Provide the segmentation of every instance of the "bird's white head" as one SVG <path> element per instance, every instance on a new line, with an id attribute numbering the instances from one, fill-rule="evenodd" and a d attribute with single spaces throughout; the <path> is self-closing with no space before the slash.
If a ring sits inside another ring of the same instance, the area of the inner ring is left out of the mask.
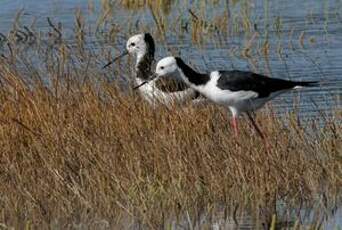
<path id="1" fill-rule="evenodd" d="M 175 57 L 171 56 L 161 59 L 157 64 L 155 74 L 159 77 L 170 75 L 172 75 L 178 71 L 178 67 L 177 62 Z"/>
<path id="2" fill-rule="evenodd" d="M 126 47 L 127 51 L 131 54 L 144 55 L 146 52 L 146 44 L 144 40 L 144 34 L 138 34 L 129 38 L 126 44 Z"/>
<path id="3" fill-rule="evenodd" d="M 126 44 L 126 51 L 122 52 L 119 56 L 115 57 L 112 61 L 108 62 L 103 68 L 107 67 L 124 56 L 128 54 L 131 54 L 136 56 L 137 58 L 137 62 L 138 64 L 145 55 L 149 58 L 147 60 L 152 62 L 154 59 L 155 46 L 153 38 L 149 33 L 143 33 L 141 34 L 137 34 L 129 38 Z"/>
<path id="4" fill-rule="evenodd" d="M 150 56 L 154 56 L 155 48 L 154 40 L 153 40 L 152 36 L 148 33 L 141 33 L 143 34 L 138 34 L 133 36 L 129 38 L 126 44 L 126 48 L 128 52 L 128 53 L 137 55 L 138 58 L 140 58 L 146 54 L 149 54 Z"/>

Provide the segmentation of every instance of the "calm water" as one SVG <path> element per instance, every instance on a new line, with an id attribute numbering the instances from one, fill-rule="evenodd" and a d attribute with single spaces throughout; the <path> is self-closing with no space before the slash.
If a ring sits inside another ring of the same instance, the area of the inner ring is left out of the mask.
<path id="1" fill-rule="evenodd" d="M 232 35 L 227 36 L 219 31 L 209 34 L 201 46 L 194 45 L 191 39 L 191 32 L 184 31 L 181 36 L 174 36 L 174 31 L 166 31 L 166 42 L 161 46 L 157 47 L 157 59 L 170 54 L 170 50 L 180 54 L 185 59 L 191 60 L 191 64 L 199 70 L 204 71 L 218 69 L 232 69 L 251 70 L 280 78 L 302 80 L 314 80 L 322 82 L 321 87 L 313 89 L 307 89 L 291 93 L 278 97 L 272 104 L 277 112 L 282 113 L 296 109 L 307 118 L 315 118 L 321 112 L 329 114 L 333 109 L 341 109 L 342 87 L 342 0 L 327 0 L 319 1 L 315 0 L 297 1 L 271 0 L 257 0 L 253 1 L 241 0 L 234 4 L 226 5 L 226 1 L 220 1 L 216 4 L 209 4 L 205 7 L 201 6 L 203 1 L 191 1 L 192 5 L 178 5 L 183 1 L 171 1 L 170 7 L 165 10 L 166 14 L 165 18 L 172 22 L 174 19 L 184 21 L 184 26 L 189 19 L 188 7 L 197 12 L 204 10 L 208 18 L 218 18 L 222 15 L 229 14 L 232 19 L 242 19 L 244 12 L 248 15 L 252 28 L 250 34 L 236 28 Z M 80 9 L 84 13 L 88 31 L 95 31 L 96 23 L 99 19 L 101 8 L 100 1 L 89 1 L 94 3 L 94 8 L 90 10 L 89 2 L 85 0 L 0 0 L 0 33 L 7 34 L 11 29 L 16 12 L 20 9 L 24 9 L 21 21 L 22 25 L 30 25 L 34 22 L 36 28 L 40 31 L 45 32 L 50 30 L 45 17 L 50 17 L 56 22 L 62 22 L 65 39 L 72 43 L 76 9 Z M 125 40 L 128 36 L 142 31 L 157 31 L 153 17 L 149 9 L 129 10 L 118 5 L 114 10 L 112 22 L 116 24 L 119 34 L 123 37 L 114 44 L 103 43 L 101 37 L 91 36 L 88 40 L 87 47 L 96 50 L 104 47 L 109 50 L 113 47 L 118 48 L 111 51 L 114 55 L 124 46 Z M 251 58 L 242 57 L 241 52 L 251 38 L 254 32 L 259 32 L 258 38 L 253 42 L 254 46 L 260 47 L 267 38 L 270 46 L 268 59 L 257 49 L 252 49 Z M 338 211 L 336 216 L 326 225 L 329 229 L 335 223 L 342 225 L 341 211 Z M 96 67 L 100 68 L 107 60 L 99 60 Z M 280 56 L 278 51 L 280 46 L 282 51 Z M 300 41 L 302 36 L 303 46 Z"/>
<path id="2" fill-rule="evenodd" d="M 317 80 L 323 82 L 320 88 L 302 90 L 298 92 L 289 93 L 278 98 L 273 104 L 277 111 L 281 113 L 295 109 L 304 114 L 315 118 L 318 110 L 328 113 L 334 108 L 341 108 L 342 70 L 342 0 L 326 0 L 322 1 L 310 0 L 304 1 L 257 0 L 253 1 L 238 1 L 234 4 L 227 6 L 225 1 L 205 6 L 205 11 L 208 18 L 217 18 L 228 13 L 232 19 L 240 19 L 245 11 L 248 16 L 253 28 L 249 34 L 239 30 L 230 36 L 225 36 L 218 31 L 203 43 L 201 48 L 192 44 L 190 31 L 180 36 L 174 36 L 172 31 L 166 33 L 166 41 L 161 48 L 156 49 L 158 58 L 171 54 L 166 49 L 181 53 L 182 58 L 191 60 L 191 64 L 201 71 L 236 68 L 244 70 L 251 70 L 280 78 L 302 80 Z M 70 0 L 2 0 L 0 11 L 0 32 L 6 34 L 11 29 L 16 12 L 20 9 L 24 10 L 21 22 L 24 25 L 30 25 L 34 21 L 35 27 L 42 31 L 50 30 L 45 17 L 51 17 L 54 21 L 62 23 L 66 39 L 72 41 L 72 33 L 74 26 L 76 9 L 80 9 L 84 15 L 90 31 L 94 31 L 101 9 L 100 1 Z M 125 39 L 131 34 L 146 30 L 157 31 L 150 9 L 145 8 L 130 10 L 117 5 L 114 10 L 112 22 L 116 24 L 123 38 L 115 44 L 106 44 L 110 50 L 110 45 L 120 48 L 124 46 Z M 170 6 L 167 10 L 166 19 L 189 20 L 188 7 L 196 11 L 204 10 L 201 1 L 192 1 L 192 6 L 184 4 L 180 5 L 179 1 L 171 1 Z M 259 33 L 254 45 L 259 47 L 253 50 L 250 58 L 242 57 L 240 53 L 256 31 Z M 260 44 L 265 41 L 267 35 L 270 46 L 269 55 L 266 59 L 260 50 Z M 98 42 L 99 38 L 88 39 L 88 45 L 94 49 L 101 48 L 104 44 Z M 278 51 L 279 47 L 283 48 L 280 56 Z M 303 39 L 303 47 L 300 41 L 301 35 Z"/>
<path id="3" fill-rule="evenodd" d="M 235 68 L 255 71 L 280 78 L 302 80 L 317 80 L 322 82 L 321 87 L 287 94 L 277 98 L 273 104 L 279 112 L 290 111 L 294 108 L 307 115 L 316 116 L 317 107 L 324 112 L 329 112 L 333 108 L 341 108 L 342 68 L 342 6 L 342 0 L 325 0 L 319 2 L 315 0 L 303 1 L 287 1 L 277 0 L 273 1 L 258 0 L 254 1 L 241 1 L 228 7 L 225 2 L 207 5 L 205 11 L 208 18 L 212 18 L 229 13 L 231 17 L 239 19 L 244 11 L 243 7 L 247 8 L 250 21 L 255 31 L 259 31 L 259 35 L 255 45 L 262 44 L 267 35 L 270 48 L 268 59 L 257 48 L 252 53 L 252 58 L 243 58 L 236 50 L 241 51 L 247 42 L 251 39 L 253 32 L 249 34 L 236 32 L 231 36 L 224 36 L 218 31 L 216 36 L 211 36 L 200 49 L 192 44 L 190 33 L 185 33 L 181 36 L 173 36 L 173 32 L 168 32 L 166 38 L 166 44 L 157 50 L 157 56 L 162 57 L 170 53 L 164 48 L 180 52 L 182 57 L 191 60 L 191 64 L 203 71 L 218 69 L 228 69 Z M 94 30 L 101 8 L 100 1 L 70 0 L 2 0 L 0 11 L 0 32 L 6 34 L 11 28 L 15 14 L 20 9 L 25 9 L 21 21 L 23 25 L 29 25 L 34 21 L 37 28 L 42 31 L 50 30 L 45 17 L 50 17 L 54 20 L 63 24 L 65 37 L 72 42 L 72 34 L 75 19 L 74 14 L 77 8 L 82 11 L 86 19 L 87 24 L 92 25 Z M 156 27 L 149 9 L 129 10 L 118 5 L 114 10 L 112 22 L 116 24 L 123 38 L 111 46 L 123 47 L 126 38 L 130 35 L 150 28 L 151 31 L 156 31 Z M 179 6 L 178 1 L 171 1 L 170 9 L 166 18 L 171 20 L 175 18 L 186 21 L 189 17 L 187 9 L 203 9 L 200 1 L 193 1 L 192 7 L 183 4 Z M 97 38 L 93 37 L 89 42 L 89 46 L 97 48 L 102 44 L 97 42 Z M 300 43 L 300 36 L 304 34 L 304 48 Z M 93 10 L 89 10 L 89 2 L 93 2 Z M 282 47 L 282 56 L 277 51 L 278 47 Z M 130 23 L 126 24 L 129 18 Z"/>

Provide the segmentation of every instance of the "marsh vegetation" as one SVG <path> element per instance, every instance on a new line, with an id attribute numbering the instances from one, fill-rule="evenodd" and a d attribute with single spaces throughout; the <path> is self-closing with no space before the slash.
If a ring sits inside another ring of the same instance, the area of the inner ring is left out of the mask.
<path id="1" fill-rule="evenodd" d="M 341 206 L 342 166 L 341 145 L 341 59 L 337 54 L 342 48 L 342 44 L 338 37 L 342 33 L 337 29 L 341 24 L 341 1 L 303 4 L 307 8 L 304 16 L 294 10 L 292 17 L 283 17 L 280 2 L 235 0 L 231 1 L 115 1 L 104 0 L 84 3 L 78 8 L 73 5 L 72 14 L 59 18 L 57 14 L 39 19 L 25 9 L 16 11 L 0 36 L 0 227 L 5 229 L 68 228 L 110 229 L 117 228 L 175 229 L 248 228 L 278 229 L 325 228 L 330 217 L 340 220 L 336 214 Z M 132 58 L 122 60 L 106 70 L 101 69 L 102 65 L 119 53 L 129 35 L 148 30 L 158 42 L 158 55 L 179 54 L 191 60 L 191 64 L 201 70 L 216 68 L 245 67 L 272 76 L 285 72 L 285 78 L 315 79 L 323 82 L 320 90 L 289 94 L 258 112 L 257 119 L 269 140 L 271 151 L 266 151 L 263 142 L 245 118 L 241 118 L 241 132 L 238 139 L 234 137 L 226 110 L 213 105 L 199 106 L 190 105 L 152 108 L 131 89 Z"/>

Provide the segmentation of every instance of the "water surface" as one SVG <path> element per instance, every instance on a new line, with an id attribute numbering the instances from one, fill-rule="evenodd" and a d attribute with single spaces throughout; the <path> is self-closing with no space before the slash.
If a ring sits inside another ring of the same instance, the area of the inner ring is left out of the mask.
<path id="1" fill-rule="evenodd" d="M 229 4 L 225 1 L 216 1 L 203 6 L 203 1 L 191 1 L 184 3 L 177 1 L 163 1 L 169 4 L 163 12 L 166 20 L 177 19 L 185 28 L 191 18 L 188 8 L 197 14 L 205 12 L 207 22 L 210 23 L 228 14 L 233 23 L 227 25 L 229 33 L 220 31 L 208 32 L 208 36 L 200 46 L 194 44 L 189 28 L 184 30 L 181 35 L 175 31 L 166 31 L 165 41 L 157 40 L 163 44 L 157 48 L 157 59 L 170 54 L 169 50 L 178 53 L 199 70 L 204 71 L 219 69 L 232 69 L 251 70 L 274 77 L 296 80 L 320 81 L 322 86 L 285 94 L 277 98 L 273 104 L 275 111 L 281 113 L 295 110 L 308 117 L 320 116 L 318 112 L 328 113 L 337 108 L 341 108 L 342 68 L 342 15 L 342 5 L 341 0 L 330 0 L 318 1 L 314 0 L 300 1 L 276 1 L 257 0 L 253 1 L 235 1 Z M 45 17 L 50 17 L 55 21 L 62 23 L 64 35 L 72 44 L 75 21 L 75 11 L 81 10 L 89 27 L 89 34 L 93 32 L 103 10 L 100 1 L 64 0 L 3 0 L 0 8 L 1 32 L 5 34 L 11 30 L 15 14 L 19 9 L 23 9 L 22 24 L 27 26 L 34 22 L 36 28 L 43 32 L 50 29 Z M 106 45 L 109 50 L 111 46 L 123 49 L 125 40 L 129 35 L 148 30 L 154 32 L 158 30 L 151 10 L 147 7 L 135 8 L 131 9 L 116 3 L 113 12 L 111 20 L 117 27 L 122 37 L 113 44 L 97 43 L 102 39 L 98 36 L 91 36 L 88 40 L 88 46 L 96 49 Z M 238 23 L 246 19 L 251 28 L 247 31 L 231 24 Z M 252 44 L 249 58 L 241 55 L 249 42 Z M 266 40 L 269 45 L 269 49 L 267 57 L 260 51 Z M 252 39 L 257 32 L 256 39 Z"/>

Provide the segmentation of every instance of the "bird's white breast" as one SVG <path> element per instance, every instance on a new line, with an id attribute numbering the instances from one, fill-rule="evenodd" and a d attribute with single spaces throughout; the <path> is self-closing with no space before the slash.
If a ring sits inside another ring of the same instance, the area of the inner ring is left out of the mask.
<path id="1" fill-rule="evenodd" d="M 156 89 L 154 81 L 151 81 L 145 84 L 140 87 L 139 88 L 140 93 L 146 101 L 147 100 L 150 104 L 154 104 L 156 98 L 161 97 L 158 95 L 158 91 L 156 91 Z M 138 78 L 136 78 L 136 82 L 138 86 L 144 83 L 144 81 Z"/>

